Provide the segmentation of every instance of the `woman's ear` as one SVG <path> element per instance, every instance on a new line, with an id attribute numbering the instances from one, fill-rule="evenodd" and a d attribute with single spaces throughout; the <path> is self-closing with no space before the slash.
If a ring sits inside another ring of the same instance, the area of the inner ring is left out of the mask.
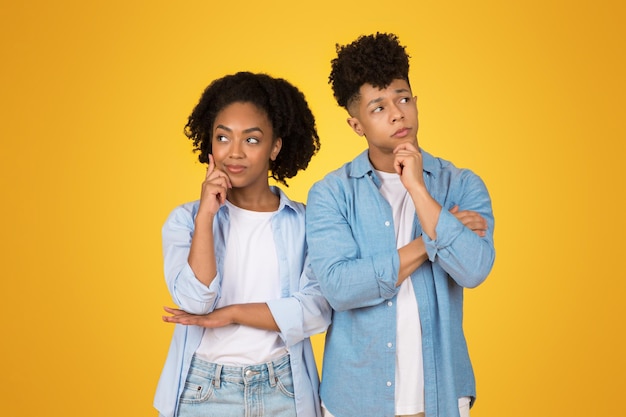
<path id="1" fill-rule="evenodd" d="M 282 138 L 276 138 L 272 146 L 272 149 L 270 155 L 270 160 L 275 161 L 282 147 Z"/>

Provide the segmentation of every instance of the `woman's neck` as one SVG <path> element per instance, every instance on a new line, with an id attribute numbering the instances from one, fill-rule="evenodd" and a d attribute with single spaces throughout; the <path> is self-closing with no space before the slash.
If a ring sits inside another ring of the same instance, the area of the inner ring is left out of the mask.
<path id="1" fill-rule="evenodd" d="M 273 193 L 269 187 L 268 187 L 263 190 L 255 192 L 248 189 L 240 189 L 234 188 L 229 190 L 227 198 L 229 202 L 236 206 L 246 210 L 262 212 L 269 212 L 278 210 L 280 200 L 279 196 Z"/>

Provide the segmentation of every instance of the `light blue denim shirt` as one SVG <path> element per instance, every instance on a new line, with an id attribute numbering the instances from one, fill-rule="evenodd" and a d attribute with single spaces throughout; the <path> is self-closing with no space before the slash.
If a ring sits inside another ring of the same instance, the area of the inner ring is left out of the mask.
<path id="1" fill-rule="evenodd" d="M 324 295 L 333 309 L 333 318 L 326 337 L 320 398 L 335 417 L 362 416 L 393 417 L 394 411 L 396 340 L 396 299 L 399 262 L 391 207 L 379 191 L 380 182 L 365 151 L 351 162 L 332 172 L 312 187 L 308 195 L 306 218 L 310 262 Z M 458 417 L 458 398 L 466 396 L 475 398 L 475 380 L 462 327 L 463 313 L 463 287 L 473 288 L 483 282 L 491 270 L 495 255 L 493 240 L 494 221 L 489 194 L 482 180 L 471 171 L 457 168 L 450 163 L 422 151 L 424 180 L 431 195 L 442 207 L 436 230 L 438 239 L 430 240 L 422 231 L 416 215 L 413 228 L 413 238 L 423 236 L 429 259 L 410 275 L 418 304 L 422 330 L 426 416 Z M 487 220 L 488 230 L 486 236 L 481 238 L 463 225 L 449 211 L 454 205 L 480 213 Z"/>
<path id="2" fill-rule="evenodd" d="M 272 187 L 273 192 L 280 196 L 279 208 L 272 218 L 272 225 L 278 258 L 282 298 L 267 302 L 289 352 L 294 384 L 296 408 L 298 417 L 317 417 L 321 415 L 318 395 L 319 379 L 309 336 L 325 331 L 330 322 L 331 310 L 326 300 L 321 296 L 319 285 L 307 271 L 307 249 L 305 237 L 305 208 L 303 204 L 291 201 L 278 187 Z M 205 314 L 213 311 L 220 296 L 224 256 L 229 227 L 229 212 L 226 206 L 221 207 L 214 222 L 214 232 L 217 268 L 217 276 L 208 288 L 196 278 L 187 262 L 199 200 L 177 207 L 168 217 L 162 229 L 165 277 L 168 288 L 175 304 L 185 311 L 195 314 Z M 196 326 L 176 325 L 166 362 L 159 381 L 153 404 L 161 416 L 172 417 L 176 414 L 179 398 L 183 388 L 193 355 L 200 344 L 204 328 Z"/>

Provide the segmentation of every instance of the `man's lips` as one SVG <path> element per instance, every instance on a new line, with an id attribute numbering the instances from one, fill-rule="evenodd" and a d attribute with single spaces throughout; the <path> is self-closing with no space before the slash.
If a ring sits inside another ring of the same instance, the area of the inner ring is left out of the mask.
<path id="1" fill-rule="evenodd" d="M 392 136 L 393 137 L 398 138 L 402 138 L 407 137 L 410 132 L 411 129 L 409 128 L 400 128 L 402 129 L 398 129 Z"/>

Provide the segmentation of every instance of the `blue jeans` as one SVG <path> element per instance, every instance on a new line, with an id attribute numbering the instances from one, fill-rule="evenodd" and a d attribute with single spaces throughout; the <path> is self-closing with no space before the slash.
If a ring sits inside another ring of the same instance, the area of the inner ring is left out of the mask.
<path id="1" fill-rule="evenodd" d="M 222 365 L 211 363 L 194 356 L 191 365 L 180 400 L 177 415 L 179 417 L 260 417 L 264 416 L 281 417 L 296 417 L 294 390 L 289 357 L 286 355 L 274 361 L 262 364 L 239 367 Z"/>

